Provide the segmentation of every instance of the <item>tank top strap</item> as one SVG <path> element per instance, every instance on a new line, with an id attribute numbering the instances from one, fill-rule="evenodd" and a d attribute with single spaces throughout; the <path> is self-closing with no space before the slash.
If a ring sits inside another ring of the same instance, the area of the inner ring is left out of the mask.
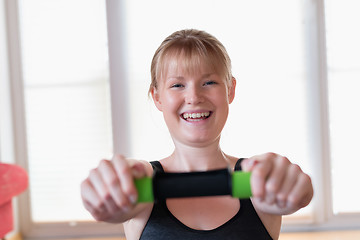
<path id="1" fill-rule="evenodd" d="M 246 158 L 240 158 L 236 163 L 234 169 L 236 171 L 241 171 L 242 170 L 241 166 L 241 162 Z"/>
<path id="2" fill-rule="evenodd" d="M 151 164 L 154 171 L 157 172 L 162 172 L 163 174 L 164 170 L 160 162 L 158 161 L 153 161 L 149 163 Z"/>

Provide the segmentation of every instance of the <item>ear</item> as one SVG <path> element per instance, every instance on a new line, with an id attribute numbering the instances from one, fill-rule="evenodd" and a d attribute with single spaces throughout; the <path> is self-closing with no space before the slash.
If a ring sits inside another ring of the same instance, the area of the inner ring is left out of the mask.
<path id="1" fill-rule="evenodd" d="M 236 80 L 233 76 L 232 78 L 232 84 L 229 88 L 228 95 L 229 103 L 230 105 L 233 101 L 235 96 Z"/>
<path id="2" fill-rule="evenodd" d="M 162 104 L 160 100 L 160 96 L 157 89 L 154 86 L 151 91 L 151 95 L 155 105 L 159 111 L 162 111 Z"/>

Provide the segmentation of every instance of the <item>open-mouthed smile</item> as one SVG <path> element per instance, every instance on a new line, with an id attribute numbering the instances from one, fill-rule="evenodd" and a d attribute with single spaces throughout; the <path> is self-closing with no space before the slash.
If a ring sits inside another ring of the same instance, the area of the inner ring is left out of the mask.
<path id="1" fill-rule="evenodd" d="M 181 114 L 181 116 L 184 120 L 189 121 L 200 121 L 208 118 L 211 114 L 211 112 L 207 111 L 209 112 L 203 112 L 189 113 L 185 113 Z"/>

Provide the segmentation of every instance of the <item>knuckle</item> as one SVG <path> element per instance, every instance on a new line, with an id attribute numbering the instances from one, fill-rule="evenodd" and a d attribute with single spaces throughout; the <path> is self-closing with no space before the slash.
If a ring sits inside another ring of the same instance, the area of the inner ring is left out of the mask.
<path id="1" fill-rule="evenodd" d="M 133 194 L 133 192 L 131 186 L 126 186 L 123 188 L 123 192 L 125 196 L 129 196 Z"/>
<path id="2" fill-rule="evenodd" d="M 121 209 L 128 208 L 128 202 L 125 198 L 121 198 L 117 203 L 117 207 Z"/>
<path id="3" fill-rule="evenodd" d="M 91 188 L 91 182 L 90 184 L 89 179 L 86 179 L 82 181 L 80 185 L 81 194 L 84 195 L 85 195 L 85 192 L 89 189 Z"/>
<path id="4" fill-rule="evenodd" d="M 268 158 L 274 158 L 278 155 L 273 152 L 267 152 L 266 154 L 265 152 L 265 157 Z"/>
<path id="5" fill-rule="evenodd" d="M 283 156 L 282 155 L 279 159 L 279 163 L 282 165 L 289 165 L 290 163 L 289 159 L 287 157 Z"/>
<path id="6" fill-rule="evenodd" d="M 304 187 L 309 186 L 310 186 L 311 189 L 312 187 L 312 181 L 310 176 L 304 173 L 300 175 L 299 180 L 300 182 Z"/>
<path id="7" fill-rule="evenodd" d="M 295 164 L 292 164 L 291 167 L 291 169 L 290 169 L 293 174 L 297 174 L 301 172 L 302 172 L 302 171 L 299 165 Z"/>
<path id="8" fill-rule="evenodd" d="M 94 203 L 93 204 L 94 209 L 98 212 L 102 212 L 106 209 L 105 204 L 105 202 L 103 201 L 97 201 Z"/>
<path id="9" fill-rule="evenodd" d="M 290 195 L 289 197 L 288 195 L 287 201 L 291 207 L 296 208 L 298 207 L 300 200 L 296 195 Z"/>
<path id="10" fill-rule="evenodd" d="M 95 210 L 96 211 L 92 211 L 91 213 L 95 220 L 98 221 L 104 221 L 106 220 L 108 216 L 107 212 L 103 211 L 100 212 Z"/>
<path id="11" fill-rule="evenodd" d="M 107 202 L 111 201 L 112 199 L 112 197 L 110 193 L 109 192 L 105 192 L 103 196 L 104 201 Z"/>
<path id="12" fill-rule="evenodd" d="M 120 170 L 120 175 L 123 176 L 127 176 L 131 175 L 131 169 L 128 167 L 122 167 Z"/>
<path id="13" fill-rule="evenodd" d="M 256 178 L 264 178 L 266 174 L 265 169 L 261 166 L 259 166 L 253 170 L 252 175 Z"/>
<path id="14" fill-rule="evenodd" d="M 99 201 L 105 204 L 108 200 L 109 201 L 110 198 L 111 200 L 111 196 L 109 192 L 107 191 L 100 191 L 102 192 L 98 192 L 99 197 Z"/>
<path id="15" fill-rule="evenodd" d="M 304 173 L 305 174 L 302 174 L 303 181 L 306 183 L 308 183 L 312 184 L 312 180 L 310 176 Z"/>
<path id="16" fill-rule="evenodd" d="M 83 189 L 87 188 L 89 184 L 88 179 L 86 179 L 82 181 L 80 185 L 80 188 Z"/>
<path id="17" fill-rule="evenodd" d="M 286 201 L 287 197 L 287 195 L 283 193 L 278 193 L 277 196 L 277 200 L 284 202 Z"/>
<path id="18" fill-rule="evenodd" d="M 112 188 L 118 188 L 120 184 L 120 181 L 114 176 L 112 177 L 110 177 L 109 182 L 109 186 Z"/>
<path id="19" fill-rule="evenodd" d="M 96 168 L 92 169 L 89 171 L 89 177 L 92 178 L 96 177 L 98 174 L 98 169 Z"/>
<path id="20" fill-rule="evenodd" d="M 104 167 L 108 165 L 109 165 L 110 161 L 105 159 L 101 159 L 103 160 L 100 160 L 99 165 L 99 167 Z"/>
<path id="21" fill-rule="evenodd" d="M 265 187 L 267 192 L 275 193 L 277 192 L 279 188 L 278 184 L 274 181 L 271 181 L 267 182 L 267 183 Z"/>
<path id="22" fill-rule="evenodd" d="M 126 158 L 124 156 L 120 154 L 116 154 L 116 156 L 115 154 L 112 160 L 115 161 L 122 161 Z"/>

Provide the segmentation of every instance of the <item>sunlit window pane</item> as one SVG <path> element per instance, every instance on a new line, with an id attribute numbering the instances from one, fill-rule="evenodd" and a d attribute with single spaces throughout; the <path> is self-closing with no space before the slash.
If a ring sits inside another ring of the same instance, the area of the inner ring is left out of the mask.
<path id="1" fill-rule="evenodd" d="M 360 165 L 358 154 L 360 130 L 360 107 L 359 109 L 360 97 L 360 33 L 357 29 L 360 21 L 359 8 L 360 10 L 360 2 L 355 0 L 346 0 L 340 1 L 326 0 L 326 28 L 328 64 L 329 106 L 330 119 L 332 179 L 333 189 L 332 193 L 333 197 L 333 210 L 335 214 L 341 213 L 360 212 L 360 192 L 356 190 L 350 191 L 352 185 L 360 182 L 360 176 L 358 172 Z"/>
<path id="2" fill-rule="evenodd" d="M 96 165 L 99 160 L 112 152 L 108 70 L 107 42 L 105 8 L 105 1 L 97 0 L 63 0 L 59 1 L 37 0 L 20 0 L 20 11 L 22 46 L 27 135 L 32 219 L 36 222 L 69 221 L 91 219 L 90 215 L 84 208 L 81 202 L 79 189 L 81 180 L 85 178 L 89 170 Z"/>

